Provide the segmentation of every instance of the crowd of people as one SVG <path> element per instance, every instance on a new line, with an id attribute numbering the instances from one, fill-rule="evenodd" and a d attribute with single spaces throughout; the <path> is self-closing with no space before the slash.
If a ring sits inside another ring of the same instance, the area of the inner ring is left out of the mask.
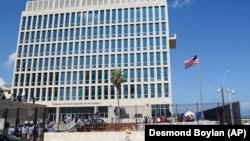
<path id="1" fill-rule="evenodd" d="M 47 131 L 43 129 L 43 123 L 41 119 L 38 119 L 36 125 L 32 120 L 28 121 L 30 120 L 25 120 L 23 124 L 19 124 L 17 127 L 11 126 L 6 127 L 5 134 L 14 135 L 20 139 L 29 140 L 33 140 L 33 138 L 37 139 L 41 139 L 42 141 L 43 136 L 43 132 Z"/>
<path id="2" fill-rule="evenodd" d="M 77 131 L 84 131 L 85 128 L 88 131 L 92 130 L 90 129 L 95 127 L 93 126 L 98 124 L 95 123 L 105 122 L 96 114 L 87 114 L 89 115 L 85 115 L 82 117 L 72 117 L 69 115 L 65 115 L 62 120 L 63 124 L 63 126 L 67 128 L 68 127 L 69 127 L 68 125 L 76 124 L 75 125 L 77 129 Z"/>
<path id="3" fill-rule="evenodd" d="M 144 122 L 145 124 L 150 123 L 162 123 L 169 122 L 167 118 L 164 116 L 152 117 L 151 119 L 149 116 L 145 116 L 144 118 Z"/>
<path id="4" fill-rule="evenodd" d="M 27 95 L 26 97 L 25 93 L 20 94 L 16 96 L 14 96 L 11 94 L 12 95 L 5 97 L 7 96 L 3 93 L 0 93 L 0 100 L 5 100 L 16 101 L 24 103 L 28 102 L 27 101 Z M 33 104 L 35 104 L 36 98 L 34 97 L 32 98 L 31 99 Z"/>

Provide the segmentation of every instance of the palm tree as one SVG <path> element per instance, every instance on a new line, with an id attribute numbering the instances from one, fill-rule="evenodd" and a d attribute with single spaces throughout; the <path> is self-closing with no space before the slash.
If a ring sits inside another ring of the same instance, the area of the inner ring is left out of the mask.
<path id="1" fill-rule="evenodd" d="M 122 70 L 120 69 L 114 69 L 113 71 L 112 69 L 111 81 L 113 84 L 117 89 L 117 93 L 118 107 L 118 124 L 120 121 L 120 109 L 119 102 L 121 87 L 121 85 L 124 81 L 124 75 L 123 77 Z"/>

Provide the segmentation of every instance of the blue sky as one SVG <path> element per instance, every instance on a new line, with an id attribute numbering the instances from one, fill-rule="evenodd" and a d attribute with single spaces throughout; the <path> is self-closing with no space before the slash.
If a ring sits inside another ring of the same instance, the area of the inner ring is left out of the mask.
<path id="1" fill-rule="evenodd" d="M 203 103 L 217 102 L 221 102 L 221 94 L 216 90 L 223 85 L 223 79 L 226 88 L 231 88 L 235 90 L 235 94 L 232 95 L 232 101 L 240 101 L 241 111 L 242 115 L 250 116 L 250 85 L 250 62 L 250 19 L 249 14 L 250 4 L 250 0 L 226 0 L 222 1 L 214 0 L 168 0 L 169 6 L 168 13 L 169 11 L 170 35 L 177 34 L 177 48 L 171 50 L 172 90 L 173 94 L 173 103 L 186 104 L 200 103 L 200 87 L 202 91 Z M 21 11 L 25 10 L 26 0 L 18 0 L 14 2 L 10 0 L 0 0 L 0 45 L 1 49 L 0 54 L 0 86 L 7 84 L 12 84 L 13 72 L 13 66 L 15 55 Z M 184 69 L 184 60 L 191 59 L 198 52 L 200 64 L 192 67 L 188 69 Z M 229 102 L 229 97 L 227 93 L 225 95 L 225 102 Z M 224 79 L 225 70 L 232 70 L 227 72 Z M 200 72 L 200 77 L 197 76 Z"/>

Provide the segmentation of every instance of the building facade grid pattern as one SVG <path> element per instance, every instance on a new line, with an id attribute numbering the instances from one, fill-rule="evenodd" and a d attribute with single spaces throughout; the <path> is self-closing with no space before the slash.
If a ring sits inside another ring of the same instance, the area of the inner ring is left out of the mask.
<path id="1" fill-rule="evenodd" d="M 122 85 L 121 99 L 134 99 L 169 98 L 169 90 L 171 86 L 170 74 L 169 47 L 168 43 L 169 37 L 167 11 L 167 4 L 142 6 L 117 8 L 101 9 L 100 8 L 87 10 L 80 9 L 69 12 L 52 12 L 30 14 L 29 10 L 36 10 L 36 7 L 41 10 L 45 10 L 47 6 L 52 8 L 52 3 L 59 8 L 67 7 L 67 3 L 71 2 L 71 5 L 80 4 L 79 1 L 70 0 L 60 1 L 39 0 L 37 1 L 28 1 L 26 9 L 27 13 L 23 12 L 21 19 L 20 26 L 17 49 L 17 56 L 13 79 L 13 94 L 18 95 L 25 94 L 30 102 L 34 96 L 38 102 L 64 101 L 105 100 L 116 99 L 116 90 L 110 81 L 111 71 L 116 68 L 122 69 L 126 81 Z M 116 0 L 118 1 L 110 0 L 111 4 L 116 4 L 120 2 L 137 2 L 130 0 Z M 103 1 L 83 1 L 88 5 L 100 3 Z M 39 8 L 42 4 L 45 8 Z M 108 4 L 106 0 L 102 2 Z"/>

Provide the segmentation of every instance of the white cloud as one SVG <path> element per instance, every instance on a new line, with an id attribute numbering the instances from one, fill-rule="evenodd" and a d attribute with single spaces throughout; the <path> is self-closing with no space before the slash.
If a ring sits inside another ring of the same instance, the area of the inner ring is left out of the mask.
<path id="1" fill-rule="evenodd" d="M 0 77 L 0 87 L 4 87 L 2 86 L 6 84 L 3 78 Z"/>
<path id="2" fill-rule="evenodd" d="M 191 4 L 193 0 L 174 0 L 174 2 L 170 5 L 174 8 L 182 7 L 187 5 L 191 5 Z"/>
<path id="3" fill-rule="evenodd" d="M 12 68 L 14 64 L 16 57 L 16 53 L 15 52 L 13 53 L 9 56 L 8 60 L 5 64 L 6 67 L 8 68 Z"/>

